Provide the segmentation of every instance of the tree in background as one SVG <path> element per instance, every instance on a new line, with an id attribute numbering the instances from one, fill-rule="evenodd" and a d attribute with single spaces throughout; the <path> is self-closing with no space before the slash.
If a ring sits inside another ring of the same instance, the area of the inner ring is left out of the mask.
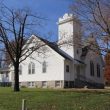
<path id="1" fill-rule="evenodd" d="M 41 21 L 44 19 L 42 18 L 36 14 L 32 14 L 32 12 L 30 10 L 26 9 L 10 9 L 4 5 L 2 5 L 0 11 L 0 48 L 1 46 L 0 51 L 4 52 L 5 56 L 3 60 L 3 61 L 7 61 L 7 63 L 11 63 L 14 67 L 14 91 L 19 91 L 19 64 L 32 54 L 35 51 L 39 51 L 41 47 L 42 47 L 45 45 L 39 42 L 35 42 L 34 46 L 31 46 L 27 49 L 26 50 L 25 44 L 28 44 L 28 46 L 30 42 L 24 42 L 33 32 L 34 28 L 35 30 L 35 25 L 37 30 L 38 25 L 41 25 Z"/>
<path id="2" fill-rule="evenodd" d="M 105 59 L 105 65 L 104 74 L 106 85 L 110 85 L 110 51 L 106 54 Z"/>
<path id="3" fill-rule="evenodd" d="M 104 55 L 105 57 L 105 77 L 106 81 L 110 81 L 110 1 L 108 0 L 75 0 L 73 4 L 70 8 L 74 15 L 80 19 L 82 23 L 83 29 L 86 30 L 85 36 L 89 36 L 89 35 L 91 32 L 96 39 L 99 45 L 100 46 L 96 46 L 99 51 L 99 54 L 101 51 L 101 55 Z M 95 45 L 94 43 L 93 45 Z"/>
<path id="4" fill-rule="evenodd" d="M 83 28 L 84 29 L 86 30 L 85 36 L 87 36 L 91 33 L 92 33 L 94 37 L 95 36 L 98 42 L 100 47 L 99 49 L 101 50 L 102 54 L 103 54 L 107 53 L 110 48 L 110 11 L 109 13 L 110 7 L 110 1 L 106 0 L 75 0 L 73 4 L 70 8 L 71 8 L 72 13 L 81 20 Z"/>

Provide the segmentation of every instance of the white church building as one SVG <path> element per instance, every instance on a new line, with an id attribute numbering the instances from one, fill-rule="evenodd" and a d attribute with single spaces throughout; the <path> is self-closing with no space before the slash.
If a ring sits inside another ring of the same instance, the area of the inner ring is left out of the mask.
<path id="1" fill-rule="evenodd" d="M 46 88 L 68 88 L 79 87 L 83 87 L 87 86 L 89 88 L 93 87 L 96 88 L 103 88 L 104 86 L 104 75 L 103 68 L 104 64 L 102 56 L 93 51 L 93 50 L 89 48 L 92 47 L 89 43 L 82 42 L 81 25 L 80 21 L 71 14 L 66 14 L 61 18 L 59 18 L 58 25 L 58 37 L 59 41 L 56 43 L 51 42 L 38 36 L 32 35 L 29 39 L 32 43 L 31 42 L 31 46 L 34 40 L 35 41 L 39 40 L 47 45 L 45 45 L 44 53 L 39 53 L 35 51 L 34 53 L 20 64 L 19 75 L 19 80 L 20 86 Z M 13 78 L 14 74 L 13 70 L 11 67 L 9 74 L 9 82 L 14 82 Z M 94 37 L 93 39 L 92 37 L 88 39 L 94 43 L 95 43 Z"/>

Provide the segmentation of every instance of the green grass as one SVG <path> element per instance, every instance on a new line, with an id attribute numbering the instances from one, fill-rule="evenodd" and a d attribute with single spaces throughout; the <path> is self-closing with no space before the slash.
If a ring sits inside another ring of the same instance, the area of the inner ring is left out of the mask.
<path id="1" fill-rule="evenodd" d="M 0 88 L 0 110 L 21 110 L 21 103 L 22 99 L 26 99 L 27 101 L 27 106 L 28 110 L 110 110 L 110 93 L 105 91 L 85 91 L 67 90 L 58 90 L 40 89 L 29 89 L 25 88 L 20 90 L 22 91 L 16 93 L 12 91 L 12 88 Z"/>

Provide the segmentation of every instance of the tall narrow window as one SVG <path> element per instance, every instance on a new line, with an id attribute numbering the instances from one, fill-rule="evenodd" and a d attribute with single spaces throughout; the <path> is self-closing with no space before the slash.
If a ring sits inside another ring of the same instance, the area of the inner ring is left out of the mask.
<path id="1" fill-rule="evenodd" d="M 35 65 L 32 61 L 30 64 L 29 62 L 28 69 L 28 74 L 35 74 Z"/>
<path id="2" fill-rule="evenodd" d="M 6 78 L 10 77 L 9 76 L 9 73 L 7 71 L 6 73 Z"/>
<path id="3" fill-rule="evenodd" d="M 35 64 L 33 62 L 31 66 L 32 66 L 32 74 L 36 73 L 35 72 Z"/>
<path id="4" fill-rule="evenodd" d="M 80 79 L 81 75 L 80 77 L 80 66 L 78 66 L 80 65 L 76 66 L 76 69 L 77 79 Z"/>
<path id="5" fill-rule="evenodd" d="M 66 65 L 66 72 L 69 72 L 69 65 Z"/>
<path id="6" fill-rule="evenodd" d="M 29 63 L 28 68 L 28 74 L 31 74 L 31 63 Z"/>
<path id="7" fill-rule="evenodd" d="M 97 77 L 100 77 L 100 66 L 101 65 L 97 64 Z"/>
<path id="8" fill-rule="evenodd" d="M 42 72 L 45 73 L 46 73 L 46 64 L 45 60 L 42 64 Z"/>
<path id="9" fill-rule="evenodd" d="M 19 75 L 22 75 L 22 65 L 20 65 L 19 68 Z"/>
<path id="10" fill-rule="evenodd" d="M 90 61 L 90 75 L 93 76 L 94 76 L 94 65 L 93 61 Z"/>

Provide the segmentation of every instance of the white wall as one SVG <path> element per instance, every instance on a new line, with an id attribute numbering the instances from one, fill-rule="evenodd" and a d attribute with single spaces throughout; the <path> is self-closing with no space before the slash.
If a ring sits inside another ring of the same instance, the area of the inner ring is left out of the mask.
<path id="1" fill-rule="evenodd" d="M 29 81 L 45 81 L 60 80 L 64 80 L 64 58 L 59 55 L 59 54 L 54 51 L 49 47 L 48 46 L 49 50 L 43 58 L 43 55 L 40 55 L 39 58 L 36 52 L 34 52 L 31 56 L 33 57 L 31 58 L 28 57 L 25 61 L 24 60 L 21 64 L 23 68 L 22 76 L 21 74 L 19 78 L 20 82 L 24 81 L 22 82 Z M 28 64 L 31 62 L 35 63 L 35 74 L 28 74 Z M 47 65 L 47 71 L 46 73 L 42 73 L 42 64 L 44 60 L 46 61 Z M 33 58 L 35 59 L 32 59 Z"/>
<path id="2" fill-rule="evenodd" d="M 61 49 L 66 52 L 67 52 L 72 58 L 74 53 L 73 52 L 73 45 L 69 45 L 69 43 L 66 43 L 66 41 L 73 42 L 73 35 L 70 34 L 73 34 L 73 25 L 68 23 L 67 21 L 67 23 L 59 25 L 59 37 L 60 35 L 59 43 L 61 43 Z"/>
<path id="3" fill-rule="evenodd" d="M 93 52 L 89 52 L 86 57 L 85 61 L 86 65 L 85 74 L 87 79 L 93 81 L 97 83 L 102 83 L 103 85 L 104 81 L 104 74 L 103 67 L 103 63 L 102 59 L 100 55 L 97 55 Z M 90 61 L 93 61 L 94 65 L 94 76 L 91 76 L 90 73 Z M 100 77 L 97 77 L 97 62 L 100 66 Z"/>
<path id="4" fill-rule="evenodd" d="M 64 80 L 69 81 L 74 81 L 74 66 L 72 62 L 73 61 L 65 60 L 64 71 Z M 69 65 L 69 72 L 66 72 L 66 65 Z"/>
<path id="5" fill-rule="evenodd" d="M 71 14 L 66 14 L 61 18 L 59 18 L 58 28 L 59 40 L 59 44 L 63 44 L 61 45 L 61 49 L 67 53 L 69 55 L 74 58 L 79 59 L 79 57 L 80 56 L 76 55 L 77 49 L 80 53 L 81 51 L 80 52 L 81 48 L 80 50 L 81 44 L 81 25 L 79 20 L 78 22 L 78 19 Z"/>

